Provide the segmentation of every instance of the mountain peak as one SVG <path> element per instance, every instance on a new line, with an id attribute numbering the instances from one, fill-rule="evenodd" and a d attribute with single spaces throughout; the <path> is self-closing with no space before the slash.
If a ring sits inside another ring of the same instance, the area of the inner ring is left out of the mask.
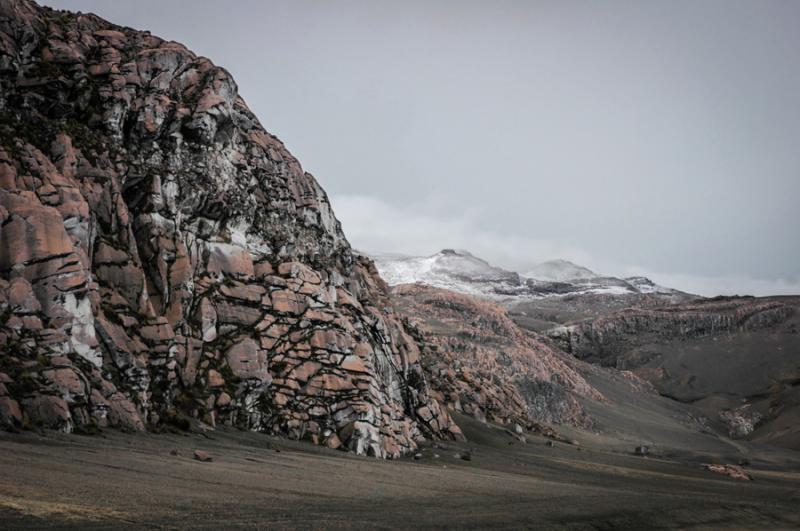
<path id="1" fill-rule="evenodd" d="M 554 259 L 539 263 L 523 274 L 523 276 L 536 279 L 554 281 L 558 282 L 577 279 L 593 278 L 598 276 L 596 273 L 589 269 L 564 259 Z"/>

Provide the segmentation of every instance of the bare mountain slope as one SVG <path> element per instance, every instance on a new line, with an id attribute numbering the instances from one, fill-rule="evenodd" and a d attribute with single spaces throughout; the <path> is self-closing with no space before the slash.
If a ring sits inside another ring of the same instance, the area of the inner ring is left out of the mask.
<path id="1" fill-rule="evenodd" d="M 725 423 L 730 436 L 737 438 L 745 437 L 797 447 L 800 430 L 794 421 L 798 418 L 797 393 L 800 369 L 800 297 L 740 298 L 722 297 L 675 306 L 629 309 L 554 328 L 547 333 L 565 350 L 582 359 L 633 372 L 651 383 L 661 393 L 682 402 L 691 403 L 710 418 Z"/>

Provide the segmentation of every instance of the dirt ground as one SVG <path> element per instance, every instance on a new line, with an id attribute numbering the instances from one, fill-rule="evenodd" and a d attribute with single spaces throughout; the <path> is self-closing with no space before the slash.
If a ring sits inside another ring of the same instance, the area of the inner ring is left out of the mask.
<path id="1" fill-rule="evenodd" d="M 0 529 L 72 528 L 77 529 L 143 528 L 174 529 L 281 528 L 285 529 L 388 528 L 559 528 L 568 529 L 749 528 L 800 528 L 800 464 L 795 453 L 772 455 L 769 460 L 755 462 L 749 470 L 755 481 L 741 482 L 703 470 L 701 462 L 714 456 L 640 457 L 587 443 L 576 446 L 564 443 L 548 446 L 545 439 L 529 436 L 525 445 L 504 431 L 461 418 L 470 442 L 424 447 L 421 458 L 381 461 L 258 434 L 228 431 L 181 435 L 124 434 L 110 431 L 98 436 L 23 433 L 0 435 Z M 191 459 L 195 448 L 212 454 L 214 462 L 201 462 Z M 472 460 L 466 461 L 455 455 L 470 449 Z"/>

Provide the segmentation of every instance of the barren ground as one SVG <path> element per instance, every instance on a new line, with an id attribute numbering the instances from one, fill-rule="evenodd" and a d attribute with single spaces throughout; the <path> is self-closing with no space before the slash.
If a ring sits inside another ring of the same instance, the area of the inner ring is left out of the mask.
<path id="1" fill-rule="evenodd" d="M 3 528 L 57 528 L 100 529 L 130 527 L 159 528 L 395 528 L 399 527 L 616 529 L 623 528 L 800 528 L 800 470 L 797 453 L 767 452 L 762 459 L 753 453 L 752 482 L 741 482 L 707 472 L 700 466 L 703 459 L 726 459 L 722 456 L 639 457 L 613 449 L 599 440 L 585 439 L 579 447 L 557 442 L 553 448 L 536 436 L 523 445 L 500 429 L 486 428 L 469 419 L 458 418 L 471 442 L 424 448 L 420 460 L 379 461 L 258 434 L 230 431 L 183 435 L 124 434 L 110 431 L 96 437 L 25 433 L 0 435 L 0 521 Z M 200 448 L 215 456 L 211 464 L 192 460 L 193 450 Z M 472 452 L 471 462 L 454 457 L 467 446 Z"/>

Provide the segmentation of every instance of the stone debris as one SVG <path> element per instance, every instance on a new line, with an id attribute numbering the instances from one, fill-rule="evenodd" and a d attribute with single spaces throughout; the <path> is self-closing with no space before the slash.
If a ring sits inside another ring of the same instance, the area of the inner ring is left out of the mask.
<path id="1" fill-rule="evenodd" d="M 746 438 L 750 434 L 767 418 L 755 409 L 751 404 L 745 404 L 733 409 L 726 409 L 719 412 L 720 419 L 728 426 L 728 434 L 731 438 L 736 439 Z"/>
<path id="2" fill-rule="evenodd" d="M 706 464 L 702 466 L 706 469 L 715 473 L 728 476 L 734 479 L 748 481 L 752 481 L 753 479 L 744 469 L 739 466 L 731 464 Z"/>

